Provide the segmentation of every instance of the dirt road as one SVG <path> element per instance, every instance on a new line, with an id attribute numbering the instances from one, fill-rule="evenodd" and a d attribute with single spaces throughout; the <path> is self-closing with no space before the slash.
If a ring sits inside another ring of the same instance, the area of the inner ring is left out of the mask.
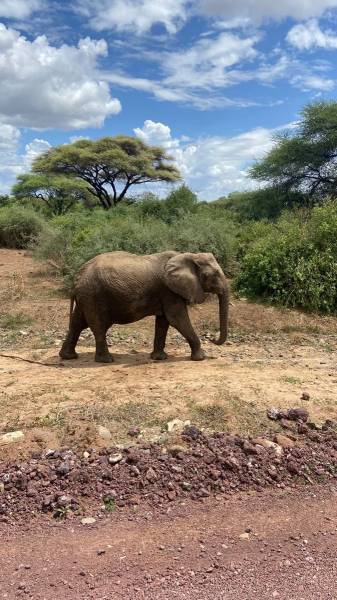
<path id="1" fill-rule="evenodd" d="M 82 525 L 79 520 L 58 524 L 27 525 L 27 530 L 2 528 L 0 551 L 0 598 L 14 599 L 25 598 L 63 600 L 72 599 L 93 600 L 136 599 L 157 600 L 182 599 L 205 600 L 267 600 L 275 598 L 282 600 L 334 600 L 337 596 L 337 487 L 330 486 L 246 495 L 237 495 L 228 501 L 213 499 L 201 504 L 197 503 L 172 507 L 162 514 L 153 513 L 150 509 L 111 515 L 109 520 L 98 521 L 92 525 Z"/>

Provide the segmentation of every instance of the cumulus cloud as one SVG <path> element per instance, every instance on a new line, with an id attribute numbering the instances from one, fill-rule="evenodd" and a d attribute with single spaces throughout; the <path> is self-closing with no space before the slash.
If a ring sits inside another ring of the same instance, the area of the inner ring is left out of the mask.
<path id="1" fill-rule="evenodd" d="M 25 172 L 29 170 L 34 159 L 40 154 L 50 148 L 50 144 L 45 140 L 36 138 L 29 143 L 25 145 L 24 152 L 19 153 L 19 146 L 21 134 L 19 129 L 9 124 L 0 123 L 0 193 L 9 193 L 11 188 L 15 181 L 17 175 Z"/>
<path id="2" fill-rule="evenodd" d="M 281 20 L 289 17 L 298 20 L 303 20 L 322 15 L 327 9 L 337 8 L 337 0 L 280 0 L 279 2 L 270 0 L 236 0 L 234 3 L 233 0 L 199 0 L 199 10 L 205 15 L 212 17 L 220 17 L 227 20 L 238 19 L 243 22 L 249 21 L 253 23 L 258 24 L 267 19 Z"/>
<path id="3" fill-rule="evenodd" d="M 29 17 L 32 13 L 36 11 L 42 7 L 42 0 L 1 0 L 0 5 L 0 18 L 24 19 Z"/>
<path id="4" fill-rule="evenodd" d="M 139 35 L 147 32 L 151 29 L 153 25 L 160 24 L 171 34 L 175 33 L 177 30 L 187 18 L 186 10 L 188 2 L 185 0 L 167 0 L 163 1 L 145 0 L 96 0 L 93 4 L 92 0 L 78 0 L 76 7 L 77 11 L 89 19 L 89 23 L 94 30 L 99 31 L 114 29 L 118 31 L 132 31 Z"/>
<path id="5" fill-rule="evenodd" d="M 97 63 L 99 57 L 107 55 L 107 46 L 104 40 L 97 41 L 87 38 L 80 40 L 77 46 L 70 46 L 65 44 L 58 48 L 50 45 L 45 36 L 40 36 L 31 42 L 14 30 L 0 23 L 0 76 L 1 84 L 0 107 L 0 118 L 11 125 L 41 129 L 54 127 L 69 128 L 82 128 L 92 126 L 101 126 L 108 115 L 117 113 L 121 110 L 120 101 L 111 97 L 108 84 L 100 79 Z"/>
<path id="6" fill-rule="evenodd" d="M 230 32 L 223 32 L 215 38 L 202 39 L 188 49 L 166 54 L 162 57 L 162 65 L 167 74 L 166 83 L 168 87 L 172 86 L 197 88 L 210 87 L 222 87 L 231 83 L 231 76 L 229 69 L 233 66 L 256 57 L 258 53 L 254 47 L 259 38 L 255 36 L 244 38 Z"/>
<path id="7" fill-rule="evenodd" d="M 169 126 L 148 119 L 141 128 L 134 129 L 134 133 L 144 141 L 150 144 L 159 144 L 163 146 L 173 155 L 185 181 L 197 193 L 201 199 L 211 200 L 235 190 L 248 189 L 255 185 L 248 178 L 246 174 L 248 166 L 255 160 L 260 158 L 271 149 L 273 143 L 272 139 L 274 131 L 260 127 L 233 137 L 223 137 L 217 136 L 202 138 L 195 141 L 185 141 L 183 137 L 179 139 L 173 137 Z"/>
<path id="8" fill-rule="evenodd" d="M 288 32 L 287 41 L 293 46 L 300 50 L 309 50 L 313 48 L 337 49 L 337 36 L 331 30 L 322 31 L 316 19 L 312 19 L 306 23 L 299 24 L 295 26 Z"/>

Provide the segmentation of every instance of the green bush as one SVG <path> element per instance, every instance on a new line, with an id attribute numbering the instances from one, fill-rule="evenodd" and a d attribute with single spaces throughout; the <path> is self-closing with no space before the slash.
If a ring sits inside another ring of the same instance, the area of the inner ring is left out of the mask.
<path id="1" fill-rule="evenodd" d="M 337 201 L 332 201 L 322 206 L 317 206 L 308 212 L 289 212 L 283 215 L 277 223 L 264 227 L 263 236 L 255 239 L 247 249 L 242 260 L 241 271 L 236 280 L 235 287 L 241 293 L 252 298 L 261 298 L 290 307 L 298 307 L 307 310 L 329 314 L 337 314 Z"/>
<path id="2" fill-rule="evenodd" d="M 81 264 L 98 254 L 110 251 L 122 250 L 139 254 L 148 254 L 170 249 L 185 252 L 213 252 L 225 270 L 231 273 L 233 269 L 236 244 L 236 226 L 228 220 L 216 221 L 207 214 L 187 216 L 171 225 L 161 220 L 149 216 L 145 218 L 143 214 L 139 212 L 137 207 L 124 208 L 123 211 L 115 210 L 108 213 L 98 209 L 90 213 L 68 214 L 52 219 L 49 223 L 49 227 L 40 234 L 36 251 L 37 257 L 45 259 L 52 259 L 59 267 L 68 288 Z"/>
<path id="3" fill-rule="evenodd" d="M 46 223 L 44 219 L 33 210 L 28 208 L 20 207 L 16 205 L 0 207 L 0 247 L 12 248 L 16 248 L 20 249 L 25 248 L 32 244 L 38 237 L 46 227 Z"/>

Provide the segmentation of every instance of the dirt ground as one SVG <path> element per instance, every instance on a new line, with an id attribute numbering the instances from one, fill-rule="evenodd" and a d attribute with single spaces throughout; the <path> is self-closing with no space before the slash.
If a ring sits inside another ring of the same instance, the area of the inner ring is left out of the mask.
<path id="1" fill-rule="evenodd" d="M 156 363 L 149 359 L 153 334 L 153 319 L 147 319 L 132 325 L 112 328 L 109 339 L 115 362 L 106 366 L 93 361 L 93 338 L 88 330 L 82 335 L 79 348 L 80 358 L 75 361 L 59 361 L 58 350 L 67 329 L 69 302 L 60 289 L 61 283 L 48 266 L 37 262 L 25 251 L 0 250 L 0 344 L 2 353 L 51 365 L 32 364 L 19 359 L 0 357 L 0 433 L 20 429 L 26 434 L 22 442 L 2 447 L 2 457 L 22 456 L 32 451 L 61 444 L 82 448 L 123 442 L 130 427 L 140 426 L 144 439 L 160 439 L 167 421 L 174 418 L 189 420 L 204 428 L 255 434 L 271 426 L 266 417 L 266 408 L 273 406 L 284 408 L 303 405 L 317 422 L 337 417 L 336 389 L 337 377 L 336 351 L 337 347 L 337 319 L 313 316 L 294 311 L 259 305 L 235 299 L 231 308 L 229 341 L 225 346 L 216 347 L 208 339 L 217 329 L 217 305 L 215 301 L 193 308 L 191 316 L 201 337 L 208 357 L 206 361 L 197 363 L 190 361 L 187 343 L 173 330 L 169 332 L 168 352 L 170 357 L 168 361 Z M 98 429 L 100 424 L 110 431 L 111 439 L 102 439 Z M 301 399 L 303 390 L 310 395 L 309 401 Z"/>
<path id="2" fill-rule="evenodd" d="M 203 429 L 254 435 L 278 427 L 266 417 L 267 408 L 305 407 L 316 424 L 337 418 L 336 380 L 337 319 L 318 317 L 232 299 L 229 343 L 219 348 L 208 341 L 217 329 L 217 305 L 212 301 L 190 311 L 208 357 L 202 364 L 189 361 L 187 344 L 172 330 L 168 342 L 169 361 L 154 364 L 149 358 L 153 334 L 153 319 L 111 330 L 109 339 L 116 362 L 106 365 L 93 362 L 93 338 L 88 331 L 81 337 L 78 361 L 61 362 L 57 354 L 67 328 L 69 304 L 51 267 L 34 261 L 27 252 L 0 250 L 0 353 L 0 387 L 0 435 L 20 429 L 24 437 L 18 442 L 0 446 L 0 465 L 6 470 L 7 459 L 16 471 L 22 459 L 52 447 L 67 446 L 80 452 L 104 446 L 133 443 L 128 429 L 140 427 L 142 440 L 166 442 L 166 423 L 173 418 L 188 420 Z M 303 486 L 294 482 L 264 490 L 213 495 L 196 502 L 182 496 L 177 502 L 119 508 L 116 512 L 97 514 L 93 525 L 84 525 L 77 515 L 60 522 L 47 515 L 33 516 L 27 503 L 27 520 L 0 519 L 0 599 L 91 600 L 137 599 L 250 600 L 334 600 L 337 596 L 337 488 L 333 474 L 327 484 Z M 6 494 L 7 506 L 16 497 L 6 482 L 0 484 L 0 516 L 2 492 Z"/>
<path id="3" fill-rule="evenodd" d="M 266 492 L 262 494 L 240 494 L 229 500 L 212 499 L 202 504 L 171 506 L 162 515 L 150 510 L 115 514 L 91 525 L 83 525 L 79 522 L 51 523 L 49 527 L 27 524 L 25 530 L 14 527 L 0 530 L 0 597 L 9 600 L 20 598 L 32 598 L 36 600 L 137 600 L 238 600 L 334 600 L 337 596 L 337 487 L 321 487 L 307 489 Z"/>

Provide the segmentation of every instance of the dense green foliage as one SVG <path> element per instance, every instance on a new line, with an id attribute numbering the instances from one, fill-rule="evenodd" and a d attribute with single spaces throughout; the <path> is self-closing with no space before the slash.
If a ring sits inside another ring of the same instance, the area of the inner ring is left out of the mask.
<path id="1" fill-rule="evenodd" d="M 172 159 L 163 148 L 149 145 L 134 137 L 122 136 L 106 137 L 97 140 L 82 139 L 70 144 L 64 144 L 50 149 L 35 159 L 32 167 L 33 173 L 52 175 L 64 175 L 85 182 L 88 189 L 99 202 L 105 210 L 115 206 L 125 198 L 130 187 L 151 182 L 174 182 L 180 179 L 179 171 L 172 163 Z"/>
<path id="2" fill-rule="evenodd" d="M 53 219 L 48 228 L 41 232 L 36 252 L 39 257 L 51 259 L 58 265 L 67 285 L 71 284 L 73 276 L 83 262 L 102 252 L 121 250 L 142 254 L 158 252 L 163 250 L 174 249 L 180 251 L 203 252 L 213 252 L 226 271 L 231 275 L 235 267 L 236 225 L 228 220 L 214 221 L 211 216 L 193 214 L 184 217 L 172 225 L 160 219 L 139 214 L 136 207 L 123 208 L 110 212 L 108 216 L 99 209 L 90 213 L 69 214 Z"/>
<path id="3" fill-rule="evenodd" d="M 0 208 L 0 247 L 13 248 L 26 248 L 39 236 L 46 227 L 44 219 L 31 208 L 25 208 L 14 205 Z"/>
<path id="4" fill-rule="evenodd" d="M 263 299 L 290 307 L 297 307 L 313 311 L 331 314 L 337 314 L 337 202 L 330 202 L 322 206 L 318 206 L 307 212 L 289 212 L 284 214 L 276 224 L 269 224 L 261 237 L 254 235 L 243 256 L 240 273 L 236 281 L 236 290 L 249 297 Z"/>
<path id="5" fill-rule="evenodd" d="M 61 215 L 69 211 L 76 204 L 80 202 L 89 207 L 93 203 L 92 196 L 88 191 L 87 186 L 83 181 L 61 175 L 53 175 L 33 173 L 18 175 L 17 182 L 13 187 L 13 196 L 19 200 L 26 200 L 30 198 L 33 200 L 42 202 L 46 210 L 47 214 Z"/>
<path id="6" fill-rule="evenodd" d="M 267 182 L 274 188 L 283 190 L 287 192 L 300 192 L 308 204 L 314 204 L 336 194 L 337 182 L 336 160 L 337 156 L 337 102 L 332 101 L 328 102 L 317 102 L 306 106 L 302 111 L 301 119 L 297 127 L 276 136 L 276 143 L 270 152 L 250 170 L 251 177 L 263 182 Z"/>

